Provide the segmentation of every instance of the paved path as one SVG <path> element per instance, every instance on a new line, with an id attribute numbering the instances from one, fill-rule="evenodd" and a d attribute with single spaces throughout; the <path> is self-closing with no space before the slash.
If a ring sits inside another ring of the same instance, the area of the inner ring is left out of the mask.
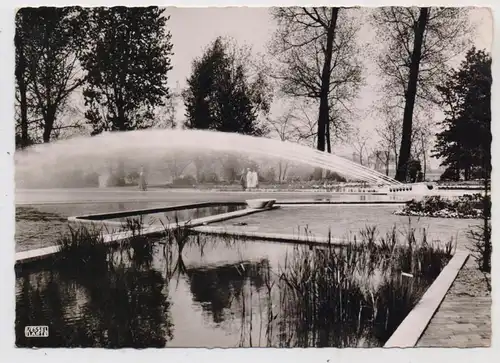
<path id="1" fill-rule="evenodd" d="M 457 277 L 431 321 L 417 344 L 418 347 L 455 347 L 464 348 L 487 347 L 491 346 L 491 294 L 487 293 L 487 278 L 477 270 L 475 262 L 471 256 L 468 261 Z"/>

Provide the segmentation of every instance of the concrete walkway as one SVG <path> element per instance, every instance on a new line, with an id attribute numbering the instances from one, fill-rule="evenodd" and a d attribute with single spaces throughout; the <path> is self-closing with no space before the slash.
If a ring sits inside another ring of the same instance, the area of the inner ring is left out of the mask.
<path id="1" fill-rule="evenodd" d="M 417 343 L 417 347 L 436 347 L 449 348 L 453 347 L 462 348 L 491 347 L 491 311 L 492 303 L 491 294 L 488 290 L 489 278 L 478 270 L 473 257 L 469 257 L 469 259 L 461 270 L 431 321 Z"/>

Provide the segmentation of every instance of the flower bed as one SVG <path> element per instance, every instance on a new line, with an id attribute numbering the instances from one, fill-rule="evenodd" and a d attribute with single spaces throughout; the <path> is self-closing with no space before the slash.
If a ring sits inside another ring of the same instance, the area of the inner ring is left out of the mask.
<path id="1" fill-rule="evenodd" d="M 483 209 L 484 197 L 480 194 L 467 194 L 454 199 L 443 198 L 440 196 L 432 196 L 426 197 L 422 200 L 418 201 L 414 199 L 406 203 L 404 208 L 395 212 L 396 215 L 443 218 L 457 218 L 464 219 L 481 218 L 483 215 Z"/>

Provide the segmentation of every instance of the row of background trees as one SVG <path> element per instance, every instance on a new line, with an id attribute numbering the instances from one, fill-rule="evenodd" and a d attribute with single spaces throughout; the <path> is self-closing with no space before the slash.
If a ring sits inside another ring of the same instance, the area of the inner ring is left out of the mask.
<path id="1" fill-rule="evenodd" d="M 473 32 L 466 8 L 420 8 L 392 7 L 363 10 L 359 8 L 274 8 L 269 11 L 277 24 L 265 60 L 256 56 L 249 47 L 238 45 L 234 40 L 217 37 L 194 62 L 184 90 L 172 92 L 168 84 L 173 46 L 168 28 L 168 17 L 160 8 L 91 8 L 66 7 L 62 8 L 25 8 L 18 11 L 16 18 L 16 143 L 19 148 L 63 137 L 69 131 L 94 135 L 107 131 L 123 131 L 154 127 L 182 127 L 276 137 L 284 141 L 307 143 L 322 151 L 332 152 L 332 143 L 350 142 L 360 163 L 390 172 L 390 163 L 395 165 L 397 180 L 418 180 L 415 170 L 423 169 L 420 178 L 425 178 L 426 163 L 431 155 L 442 158 L 446 177 L 469 179 L 490 169 L 490 119 L 491 58 L 487 52 L 471 48 Z M 378 147 L 370 147 L 370 136 L 354 122 L 359 116 L 356 105 L 361 87 L 366 84 L 367 65 L 363 59 L 373 60 L 381 82 L 377 91 L 381 96 L 373 105 L 373 115 L 384 121 L 377 128 Z M 367 45 L 359 39 L 360 25 L 368 21 L 376 31 L 373 43 Z M 440 111 L 445 113 L 436 145 L 432 144 L 434 114 Z M 272 102 L 283 103 L 285 111 L 277 117 L 270 113 Z M 182 122 L 176 118 L 177 107 L 184 102 L 186 120 Z M 466 60 L 456 69 L 452 68 L 454 59 L 466 53 Z M 279 175 L 285 174 L 287 165 L 279 162 Z"/>

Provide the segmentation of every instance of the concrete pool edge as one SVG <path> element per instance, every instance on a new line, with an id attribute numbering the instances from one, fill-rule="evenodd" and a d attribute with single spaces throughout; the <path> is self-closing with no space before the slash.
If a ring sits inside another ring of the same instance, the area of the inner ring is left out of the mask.
<path id="1" fill-rule="evenodd" d="M 120 218 L 148 214 L 153 214 L 172 211 L 176 211 L 188 209 L 204 208 L 225 205 L 245 205 L 245 202 L 201 202 L 199 203 L 182 204 L 166 207 L 147 208 L 123 211 L 81 215 L 68 217 L 68 221 L 73 222 L 80 222 L 84 223 L 88 221 L 111 222 L 105 220 L 109 219 Z"/>
<path id="2" fill-rule="evenodd" d="M 224 227 L 202 226 L 193 227 L 192 230 L 199 233 L 210 235 L 228 236 L 253 240 L 277 242 L 292 244 L 302 244 L 314 246 L 326 246 L 329 244 L 336 246 L 341 246 L 348 243 L 342 238 L 324 237 L 326 236 L 302 235 L 275 233 L 263 232 L 243 231 Z"/>
<path id="3" fill-rule="evenodd" d="M 470 255 L 468 251 L 457 251 L 451 259 L 410 312 L 401 323 L 385 344 L 383 348 L 411 348 L 416 346 L 451 287 Z"/>

